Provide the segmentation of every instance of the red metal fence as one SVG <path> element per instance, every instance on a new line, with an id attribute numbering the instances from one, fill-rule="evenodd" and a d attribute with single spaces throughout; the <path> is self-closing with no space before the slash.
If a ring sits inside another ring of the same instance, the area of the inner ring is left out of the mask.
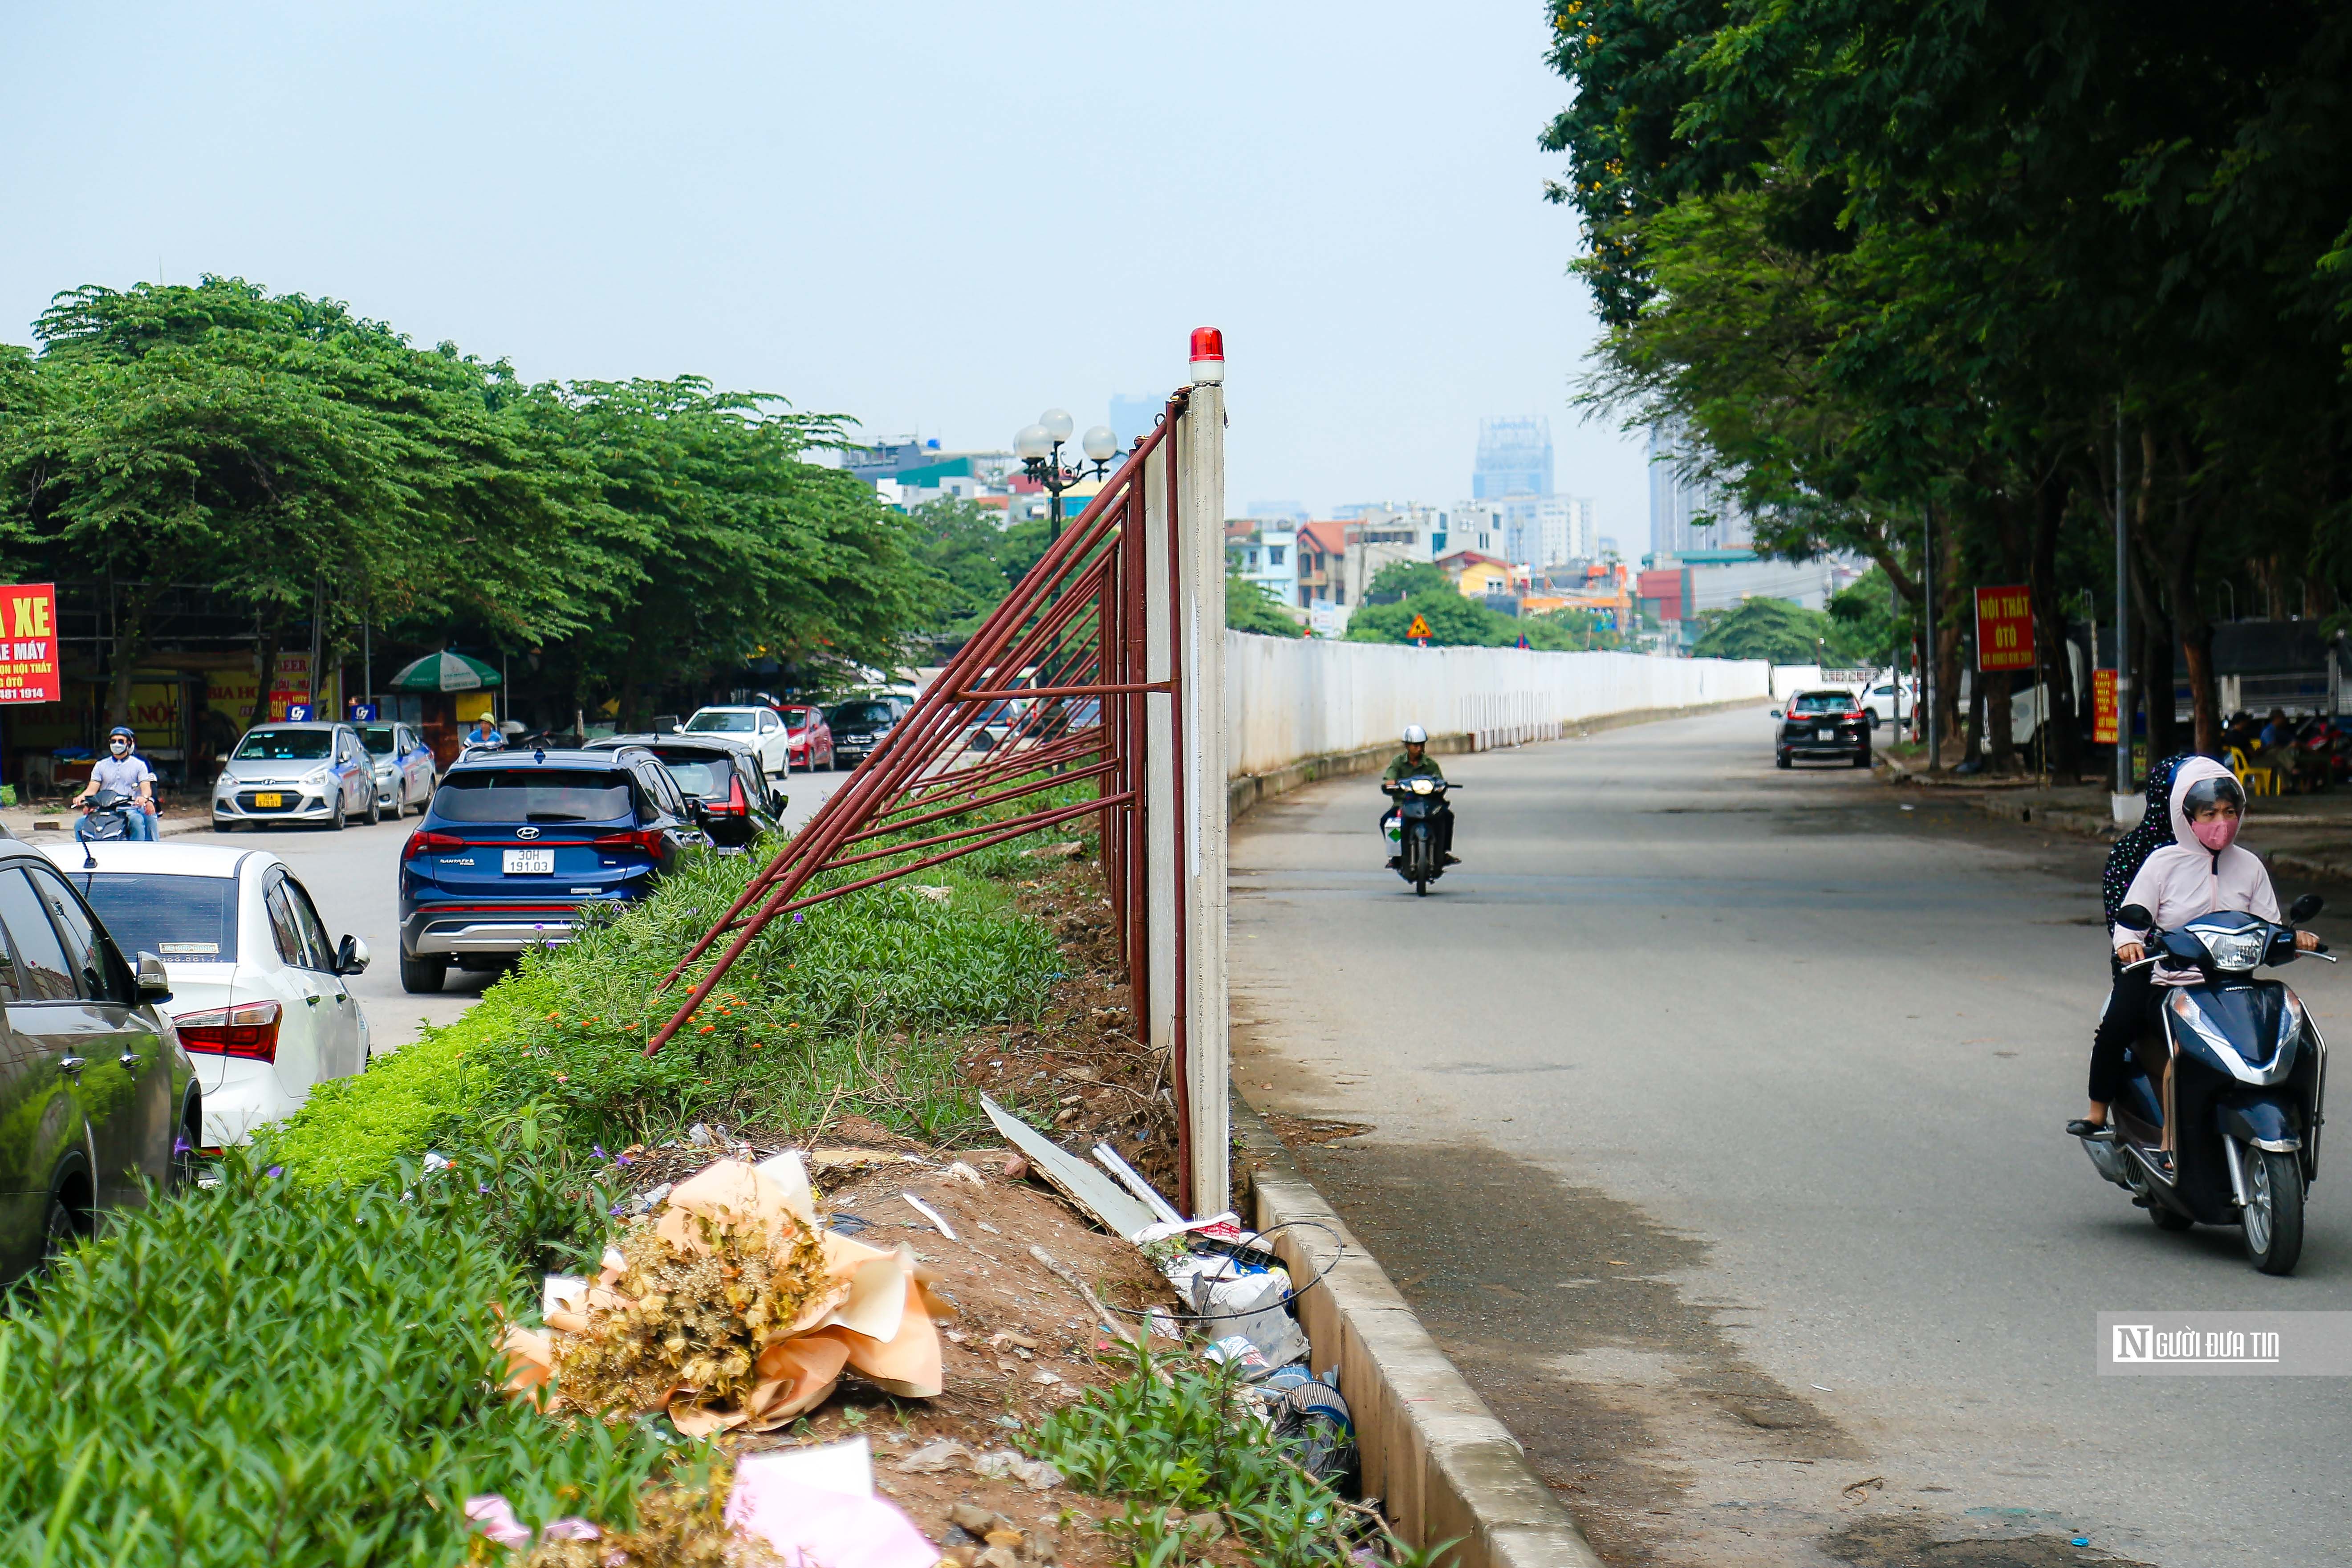
<path id="1" fill-rule="evenodd" d="M 1173 585 L 1181 581 L 1175 435 L 1193 399 L 1181 391 L 1096 497 L 929 685 L 894 730 L 667 973 L 665 986 L 694 975 L 691 989 L 646 1047 L 656 1052 L 711 993 L 740 954 L 776 919 L 1042 829 L 1096 818 L 1108 888 L 1139 1030 L 1153 1018 L 1148 764 L 1153 735 L 1172 747 L 1160 793 L 1177 826 L 1186 822 L 1181 625 Z M 1185 1208 L 1191 1213 L 1192 1113 L 1188 1102 L 1185 933 L 1187 879 L 1169 868 L 1162 880 L 1175 900 L 1162 941 L 1174 942 L 1175 995 L 1159 1000 L 1158 1016 L 1169 1018 Z M 1165 648 L 1155 661 L 1149 630 L 1153 595 L 1165 605 Z M 1041 795 L 1091 784 L 1091 796 L 1074 803 L 1024 805 Z M 1148 701 L 1158 693 L 1168 702 L 1155 725 Z M 1160 825 L 1161 851 L 1182 839 Z M 1222 537 L 1222 517 L 1205 521 Z"/>

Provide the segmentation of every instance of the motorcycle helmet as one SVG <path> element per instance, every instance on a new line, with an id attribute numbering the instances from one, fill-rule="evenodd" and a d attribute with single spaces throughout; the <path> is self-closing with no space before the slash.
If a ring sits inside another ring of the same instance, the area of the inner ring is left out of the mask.
<path id="1" fill-rule="evenodd" d="M 1410 723 L 1403 729 L 1402 740 L 1405 744 L 1426 744 L 1428 740 L 1427 732 L 1424 728 L 1417 723 Z"/>
<path id="2" fill-rule="evenodd" d="M 2234 811 L 2242 815 L 2245 803 L 2243 791 L 2235 779 L 2228 776 L 2212 776 L 2196 780 L 2185 793 L 2182 801 L 2183 815 L 2193 823 L 2202 811 L 2225 803 Z"/>
<path id="3" fill-rule="evenodd" d="M 110 751 L 113 749 L 116 742 L 121 742 L 125 749 L 135 742 L 135 732 L 127 726 L 119 725 L 110 730 L 108 740 Z"/>

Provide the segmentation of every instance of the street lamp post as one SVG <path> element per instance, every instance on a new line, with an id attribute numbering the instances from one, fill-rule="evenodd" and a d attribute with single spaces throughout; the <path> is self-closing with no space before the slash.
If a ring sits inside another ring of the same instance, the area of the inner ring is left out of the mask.
<path id="1" fill-rule="evenodd" d="M 1049 409 L 1034 424 L 1021 430 L 1015 437 L 1014 451 L 1023 461 L 1026 475 L 1049 493 L 1049 547 L 1058 540 L 1063 521 L 1063 493 L 1088 478 L 1101 479 L 1118 450 L 1118 437 L 1108 426 L 1089 427 L 1080 442 L 1086 460 L 1066 468 L 1059 453 L 1073 433 L 1074 422 L 1067 411 Z"/>

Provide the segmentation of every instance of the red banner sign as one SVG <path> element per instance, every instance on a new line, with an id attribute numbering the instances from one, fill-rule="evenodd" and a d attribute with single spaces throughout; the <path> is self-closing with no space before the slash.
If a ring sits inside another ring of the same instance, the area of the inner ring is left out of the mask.
<path id="1" fill-rule="evenodd" d="M 2117 738 L 2119 721 L 2117 695 L 2117 672 L 2113 669 L 2100 669 L 2093 671 L 2094 726 L 2093 743 L 2097 744 L 2113 744 Z"/>
<path id="2" fill-rule="evenodd" d="M 0 585 L 0 704 L 60 701 L 62 695 L 54 584 Z"/>
<path id="3" fill-rule="evenodd" d="M 1977 668 L 1983 671 L 2022 670 L 2034 668 L 2034 643 L 2029 588 L 2022 586 L 1979 587 L 1976 591 L 1977 637 Z"/>

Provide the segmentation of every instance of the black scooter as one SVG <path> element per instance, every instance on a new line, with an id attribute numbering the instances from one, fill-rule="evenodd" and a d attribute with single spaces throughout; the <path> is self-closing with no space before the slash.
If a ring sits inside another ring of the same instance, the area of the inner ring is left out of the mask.
<path id="1" fill-rule="evenodd" d="M 132 797 L 110 790 L 100 790 L 85 805 L 85 821 L 78 837 L 88 842 L 122 841 L 129 838 L 129 812 L 137 808 Z"/>
<path id="2" fill-rule="evenodd" d="M 2130 1191 L 2161 1229 L 2182 1232 L 2197 1223 L 2241 1226 L 2249 1258 L 2259 1271 L 2279 1276 L 2294 1271 L 2303 1247 L 2305 1193 L 2316 1175 L 2327 1051 L 2298 997 L 2282 981 L 2252 978 L 2254 968 L 2326 953 L 2298 954 L 2294 927 L 2319 913 L 2323 900 L 2308 893 L 2294 902 L 2284 925 L 2234 910 L 2202 915 L 2172 931 L 2155 931 L 2148 910 L 2135 904 L 2117 911 L 2120 925 L 2148 931 L 2143 963 L 2200 976 L 2198 983 L 2168 988 L 2161 1037 L 2147 1043 L 2170 1062 L 2169 1077 L 2147 1071 L 2136 1047 L 2125 1087 L 2111 1109 L 2108 1128 L 2082 1141 L 2100 1175 Z M 2168 1160 L 2160 1151 L 2168 1121 L 2177 1131 Z"/>
<path id="3" fill-rule="evenodd" d="M 1404 880 L 1412 885 L 1417 896 L 1425 896 L 1430 883 L 1443 877 L 1444 866 L 1437 831 L 1437 820 L 1446 810 L 1446 795 L 1451 785 L 1444 780 L 1416 776 L 1381 784 L 1383 792 L 1394 797 L 1397 805 L 1381 818 L 1382 840 L 1390 846 L 1391 864 Z"/>

